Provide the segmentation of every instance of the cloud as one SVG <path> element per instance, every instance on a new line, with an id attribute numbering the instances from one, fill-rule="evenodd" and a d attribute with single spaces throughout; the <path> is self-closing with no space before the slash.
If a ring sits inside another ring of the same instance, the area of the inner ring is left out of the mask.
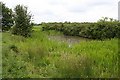
<path id="1" fill-rule="evenodd" d="M 55 6 L 60 5 L 61 5 L 65 6 L 66 4 L 65 0 L 48 0 L 48 3 L 51 5 L 57 5 Z"/>
<path id="2" fill-rule="evenodd" d="M 17 4 L 22 4 L 28 7 L 29 11 L 32 11 L 30 12 L 34 15 L 33 19 L 34 17 L 34 22 L 38 23 L 43 22 L 50 22 L 48 21 L 52 22 L 57 21 L 61 22 L 64 21 L 79 22 L 83 21 L 82 22 L 86 21 L 90 22 L 91 20 L 91 22 L 96 21 L 100 18 L 103 17 L 109 17 L 116 18 L 117 20 L 118 6 L 117 8 L 118 2 L 118 0 L 2 0 L 2 1 L 7 4 L 6 5 L 13 9 Z"/>

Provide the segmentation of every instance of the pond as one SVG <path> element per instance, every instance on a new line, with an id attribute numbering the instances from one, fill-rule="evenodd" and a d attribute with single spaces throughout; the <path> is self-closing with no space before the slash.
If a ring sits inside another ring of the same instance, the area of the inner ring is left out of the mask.
<path id="1" fill-rule="evenodd" d="M 89 41 L 90 39 L 80 37 L 76 36 L 72 36 L 58 35 L 50 35 L 48 36 L 49 40 L 54 40 L 62 42 L 66 42 L 66 43 L 70 44 L 70 45 L 79 43 L 83 41 Z"/>

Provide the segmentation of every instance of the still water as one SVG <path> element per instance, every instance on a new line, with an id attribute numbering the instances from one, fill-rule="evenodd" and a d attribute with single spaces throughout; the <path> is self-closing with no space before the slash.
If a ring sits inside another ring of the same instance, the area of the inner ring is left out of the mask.
<path id="1" fill-rule="evenodd" d="M 50 35 L 47 37 L 51 40 L 55 40 L 68 43 L 69 44 L 75 44 L 79 43 L 83 41 L 89 41 L 91 39 L 88 39 L 76 36 L 70 36 L 58 35 L 53 35 L 55 36 Z"/>

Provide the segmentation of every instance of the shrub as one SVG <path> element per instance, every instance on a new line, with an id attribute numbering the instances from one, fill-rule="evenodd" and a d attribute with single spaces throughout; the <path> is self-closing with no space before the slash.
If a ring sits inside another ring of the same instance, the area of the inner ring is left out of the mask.
<path id="1" fill-rule="evenodd" d="M 120 31 L 120 22 L 116 21 L 117 20 L 113 21 L 106 21 L 107 18 L 106 17 L 104 22 L 104 20 L 101 20 L 95 23 L 45 23 L 41 25 L 43 25 L 43 29 L 46 30 L 55 30 L 63 32 L 64 35 L 73 36 L 77 36 L 93 39 L 97 39 L 101 40 L 109 38 L 119 37 Z"/>

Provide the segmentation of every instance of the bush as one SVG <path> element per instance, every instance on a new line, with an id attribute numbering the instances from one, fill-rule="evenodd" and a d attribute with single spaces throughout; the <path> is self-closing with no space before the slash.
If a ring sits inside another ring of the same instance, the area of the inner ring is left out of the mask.
<path id="1" fill-rule="evenodd" d="M 73 36 L 77 36 L 93 39 L 97 39 L 101 40 L 109 38 L 109 39 L 112 38 L 117 37 L 118 39 L 120 32 L 120 22 L 116 21 L 107 21 L 101 20 L 103 21 L 99 21 L 96 23 L 46 23 L 42 24 L 44 30 L 56 30 L 62 32 L 63 32 L 64 35 Z"/>

